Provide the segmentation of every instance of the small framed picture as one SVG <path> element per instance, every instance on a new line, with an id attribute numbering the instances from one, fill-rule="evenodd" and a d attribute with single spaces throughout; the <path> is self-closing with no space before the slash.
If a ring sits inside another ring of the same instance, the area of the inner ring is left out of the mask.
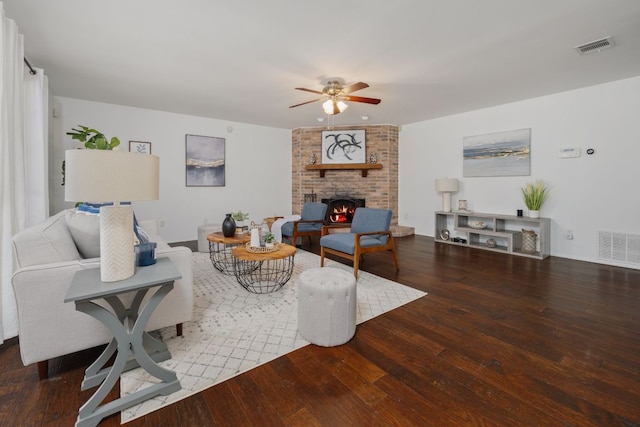
<path id="1" fill-rule="evenodd" d="M 129 151 L 134 153 L 143 154 L 151 154 L 151 142 L 135 141 L 129 141 Z"/>

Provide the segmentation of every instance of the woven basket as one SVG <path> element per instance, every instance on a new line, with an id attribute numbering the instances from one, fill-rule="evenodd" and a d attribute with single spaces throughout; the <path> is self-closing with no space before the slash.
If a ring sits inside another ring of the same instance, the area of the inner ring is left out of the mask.
<path id="1" fill-rule="evenodd" d="M 537 235 L 534 230 L 530 230 L 522 229 L 522 253 L 528 253 L 532 254 L 536 252 L 537 240 Z"/>

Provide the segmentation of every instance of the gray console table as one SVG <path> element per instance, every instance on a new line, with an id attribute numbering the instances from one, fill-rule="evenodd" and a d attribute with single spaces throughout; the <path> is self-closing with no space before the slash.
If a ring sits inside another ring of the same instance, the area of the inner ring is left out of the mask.
<path id="1" fill-rule="evenodd" d="M 121 281 L 105 283 L 101 281 L 99 268 L 83 270 L 76 273 L 64 301 L 74 302 L 77 310 L 95 318 L 104 324 L 114 336 L 103 352 L 93 364 L 87 368 L 81 388 L 83 390 L 100 385 L 92 397 L 80 408 L 76 426 L 96 426 L 103 418 L 158 395 L 167 395 L 179 390 L 181 386 L 175 373 L 160 366 L 156 363 L 171 357 L 166 344 L 154 338 L 145 332 L 145 328 L 152 313 L 162 300 L 173 288 L 173 281 L 182 277 L 169 258 L 159 258 L 154 265 L 136 268 L 135 276 Z M 161 381 L 134 393 L 99 406 L 118 380 L 122 372 L 139 366 Z M 142 307 L 145 296 L 153 287 L 157 289 Z M 105 300 L 111 310 L 99 305 L 94 300 Z M 104 366 L 117 351 L 117 355 L 111 367 Z M 134 299 L 122 298 L 123 294 L 131 292 Z M 126 301 L 130 301 L 129 307 L 125 307 Z"/>
<path id="2" fill-rule="evenodd" d="M 435 211 L 435 242 L 464 246 L 538 259 L 543 259 L 550 256 L 550 218 L 533 218 L 508 215 L 462 211 L 447 212 Z M 528 252 L 524 250 L 522 233 L 523 229 L 533 230 L 537 236 L 537 245 L 536 250 Z M 485 224 L 482 228 L 471 227 L 476 220 Z M 456 234 L 463 235 L 464 241 L 460 241 Z M 489 238 L 494 241 L 493 245 L 488 245 Z"/>

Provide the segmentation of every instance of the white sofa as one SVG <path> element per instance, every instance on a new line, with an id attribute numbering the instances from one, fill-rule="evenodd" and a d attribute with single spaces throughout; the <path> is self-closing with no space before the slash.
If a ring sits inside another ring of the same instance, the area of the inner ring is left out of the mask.
<path id="1" fill-rule="evenodd" d="M 48 377 L 48 360 L 57 357 L 107 343 L 112 337 L 108 329 L 97 320 L 83 313 L 76 311 L 74 303 L 65 303 L 64 299 L 74 274 L 80 270 L 99 267 L 100 258 L 82 258 L 68 225 L 68 218 L 75 210 L 65 210 L 38 224 L 13 236 L 13 248 L 18 267 L 12 278 L 12 282 L 18 307 L 19 342 L 22 361 L 26 365 L 37 363 L 40 379 Z M 176 281 L 173 289 L 158 306 L 149 320 L 147 330 L 154 330 L 173 325 L 177 325 L 177 333 L 181 335 L 182 323 L 192 319 L 193 301 L 192 251 L 185 247 L 170 247 L 158 236 L 154 221 L 145 221 L 140 224 L 152 241 L 157 243 L 156 257 L 170 257 L 183 277 Z"/>

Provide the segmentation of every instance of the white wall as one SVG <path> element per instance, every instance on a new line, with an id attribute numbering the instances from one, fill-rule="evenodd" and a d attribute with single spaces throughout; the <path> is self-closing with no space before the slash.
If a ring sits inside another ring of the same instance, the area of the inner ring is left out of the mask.
<path id="1" fill-rule="evenodd" d="M 79 100 L 57 96 L 54 101 L 53 150 L 51 157 L 50 179 L 55 183 L 50 196 L 52 214 L 72 205 L 64 202 L 64 187 L 58 184 L 61 180 L 61 165 L 65 150 L 79 147 L 79 143 L 65 133 L 80 124 L 102 131 L 109 138 L 116 135 L 121 141 L 121 149 L 128 150 L 129 140 L 150 141 L 153 154 L 160 157 L 160 200 L 134 203 L 135 215 L 141 219 L 154 219 L 165 222 L 159 233 L 169 242 L 196 240 L 198 225 L 205 223 L 221 223 L 226 213 L 239 210 L 250 213 L 251 219 L 261 223 L 264 217 L 291 213 L 291 130 L 257 126 L 240 123 Z M 186 133 L 226 138 L 226 187 L 185 187 L 185 137 Z"/>
<path id="2" fill-rule="evenodd" d="M 471 210 L 490 213 L 515 214 L 517 208 L 524 208 L 519 187 L 536 179 L 542 179 L 551 186 L 550 196 L 540 215 L 551 218 L 551 254 L 557 256 L 606 263 L 598 257 L 597 232 L 601 230 L 640 234 L 640 198 L 637 188 L 640 182 L 640 76 L 610 83 L 412 124 L 403 127 L 399 139 L 399 219 L 401 224 L 415 227 L 418 234 L 434 236 L 434 211 L 442 208 L 441 197 L 434 189 L 436 177 L 457 177 L 460 181 L 460 191 L 453 195 L 453 208 L 457 207 L 457 199 L 467 199 Z M 531 127 L 531 175 L 527 177 L 498 177 L 462 178 L 462 137 Z M 559 159 L 557 150 L 568 147 L 581 147 L 582 156 L 574 159 Z M 574 240 L 565 239 L 565 230 L 573 230 Z M 589 156 L 584 152 L 592 147 L 596 154 Z"/>

